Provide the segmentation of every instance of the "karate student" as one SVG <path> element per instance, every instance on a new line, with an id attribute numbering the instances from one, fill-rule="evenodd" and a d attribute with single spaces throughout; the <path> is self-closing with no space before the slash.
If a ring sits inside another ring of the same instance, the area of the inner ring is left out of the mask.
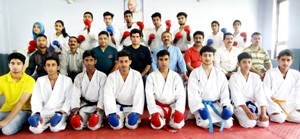
<path id="1" fill-rule="evenodd" d="M 214 66 L 220 69 L 226 76 L 228 80 L 233 73 L 234 72 L 236 72 L 237 68 L 237 56 L 241 53 L 240 49 L 237 48 L 232 46 L 233 44 L 233 34 L 231 33 L 225 33 L 223 39 L 225 46 L 221 46 L 221 47 L 217 49 L 215 56 L 214 62 Z"/>
<path id="2" fill-rule="evenodd" d="M 271 69 L 267 71 L 263 82 L 265 86 L 265 92 L 269 106 L 267 110 L 271 121 L 282 123 L 286 121 L 300 123 L 300 94 L 299 96 L 300 88 L 300 74 L 298 70 L 291 69 L 290 66 L 292 65 L 294 58 L 292 51 L 286 49 L 281 51 L 277 57 L 278 63 L 278 67 Z"/>
<path id="3" fill-rule="evenodd" d="M 74 81 L 76 75 L 83 71 L 84 68 L 83 67 L 82 60 L 83 50 L 79 49 L 79 45 L 80 45 L 77 38 L 75 36 L 71 36 L 70 35 L 68 44 L 70 48 L 69 49 L 69 50 L 62 55 L 60 73 L 69 77 Z"/>
<path id="4" fill-rule="evenodd" d="M 0 76 L 0 95 L 4 95 L 5 101 L 0 110 L 0 132 L 5 135 L 12 135 L 16 133 L 21 130 L 23 125 L 26 121 L 30 114 L 30 105 L 29 101 L 34 85 L 35 81 L 33 78 L 22 71 L 25 61 L 26 57 L 19 53 L 11 53 L 8 57 L 10 72 L 4 75 Z"/>
<path id="5" fill-rule="evenodd" d="M 262 82 L 257 74 L 250 72 L 250 70 L 252 63 L 252 58 L 250 54 L 244 52 L 239 54 L 237 60 L 238 58 L 238 65 L 241 69 L 232 75 L 229 81 L 229 85 L 231 94 L 231 98 L 233 102 L 235 107 L 234 114 L 238 120 L 240 125 L 245 128 L 252 128 L 256 125 L 260 127 L 268 127 L 269 123 L 269 118 L 266 113 L 267 101 L 264 93 L 263 86 Z"/>
<path id="6" fill-rule="evenodd" d="M 182 80 L 180 76 L 175 72 L 169 69 L 170 59 L 170 53 L 166 50 L 161 50 L 156 55 L 159 67 L 158 69 L 150 74 L 147 79 L 146 86 L 146 93 L 147 105 L 150 116 L 151 122 L 151 127 L 155 129 L 161 129 L 163 126 L 166 130 L 168 125 L 175 129 L 181 129 L 184 125 L 184 117 L 185 105 L 186 95 Z"/>
<path id="7" fill-rule="evenodd" d="M 245 52 L 249 53 L 252 57 L 252 63 L 251 71 L 258 74 L 261 78 L 263 80 L 266 71 L 272 68 L 272 64 L 270 60 L 269 54 L 268 54 L 267 50 L 262 47 L 261 48 L 261 43 L 262 35 L 258 32 L 254 32 L 251 36 L 251 40 L 252 44 L 248 47 L 243 50 L 243 52 Z"/>
<path id="8" fill-rule="evenodd" d="M 94 26 L 93 28 L 92 26 L 93 18 L 93 14 L 90 12 L 85 12 L 83 16 L 84 28 L 79 31 L 78 35 L 78 39 L 80 43 L 80 47 L 79 48 L 83 50 L 83 51 L 92 49 L 93 48 L 97 46 L 97 31 Z"/>
<path id="9" fill-rule="evenodd" d="M 233 46 L 234 46 L 242 50 L 245 49 L 246 46 L 247 36 L 246 32 L 242 32 L 240 31 L 241 25 L 242 25 L 240 20 L 235 20 L 233 23 L 234 33 L 233 32 L 234 36 L 233 42 L 234 40 Z"/>
<path id="10" fill-rule="evenodd" d="M 106 26 L 106 29 L 105 29 L 109 34 L 108 45 L 109 45 L 117 49 L 117 50 L 121 50 L 121 48 L 118 43 L 119 43 L 121 38 L 120 39 L 120 34 L 119 30 L 112 25 L 114 16 L 114 14 L 109 12 L 110 11 L 107 11 L 103 13 L 103 19 Z"/>
<path id="11" fill-rule="evenodd" d="M 109 45 L 108 44 L 109 34 L 105 31 L 101 31 L 98 36 L 98 38 L 99 46 L 96 47 L 92 49 L 92 50 L 95 55 L 97 61 L 96 68 L 98 70 L 106 74 L 107 75 L 116 70 L 117 70 L 118 66 L 117 57 L 117 49 Z"/>
<path id="12" fill-rule="evenodd" d="M 38 35 L 37 36 L 37 42 L 38 50 L 33 53 L 30 57 L 28 66 L 25 71 L 28 75 L 32 76 L 36 81 L 38 77 L 40 77 L 46 75 L 47 73 L 44 68 L 43 65 L 47 57 L 53 57 L 58 58 L 58 54 L 53 51 L 48 49 L 47 44 L 48 44 L 46 35 L 40 34 Z"/>
<path id="13" fill-rule="evenodd" d="M 220 126 L 220 132 L 224 128 L 228 128 L 232 127 L 233 123 L 233 118 L 231 118 L 233 109 L 229 97 L 228 82 L 224 74 L 221 70 L 213 66 L 214 54 L 216 50 L 212 47 L 203 47 L 200 51 L 201 58 L 203 62 L 201 66 L 197 68 L 192 71 L 189 77 L 188 86 L 188 99 L 189 107 L 191 112 L 195 117 L 197 126 L 204 128 L 209 128 L 209 132 L 212 133 L 213 131 L 213 124 Z"/>
<path id="14" fill-rule="evenodd" d="M 52 132 L 57 132 L 65 129 L 67 124 L 66 121 L 68 116 L 70 112 L 71 99 L 72 87 L 73 86 L 72 81 L 69 77 L 58 73 L 59 68 L 60 70 L 59 62 L 58 58 L 50 57 L 45 59 L 44 67 L 48 75 L 43 76 L 38 79 L 34 87 L 31 99 L 32 115 L 27 119 L 30 125 L 29 130 L 35 134 L 40 134 L 49 127 Z"/>
<path id="15" fill-rule="evenodd" d="M 180 26 L 179 28 L 175 30 L 173 34 L 174 34 L 173 44 L 180 49 L 182 53 L 186 53 L 185 52 L 190 46 L 188 45 L 192 44 L 191 35 L 191 30 L 189 25 L 186 25 L 187 15 L 185 12 L 179 12 L 176 17 L 177 17 L 179 26 Z"/>
<path id="16" fill-rule="evenodd" d="M 118 60 L 120 68 L 109 75 L 106 82 L 104 89 L 104 103 L 105 113 L 108 118 L 108 122 L 111 127 L 116 130 L 123 128 L 125 123 L 125 127 L 132 129 L 136 129 L 141 120 L 139 116 L 143 114 L 144 102 L 144 87 L 142 78 L 139 72 L 130 68 L 130 64 L 132 63 L 130 54 L 126 51 L 122 50 L 123 51 L 118 52 Z"/>
<path id="17" fill-rule="evenodd" d="M 49 41 L 50 45 L 49 48 L 50 50 L 54 50 L 60 57 L 60 61 L 62 56 L 63 55 L 60 55 L 65 53 L 70 49 L 68 45 L 69 36 L 65 29 L 64 22 L 61 20 L 57 20 L 55 23 L 55 30 L 56 30 L 55 34 L 52 35 L 54 36 L 50 36 Z"/>
<path id="18" fill-rule="evenodd" d="M 207 39 L 211 39 L 213 40 L 213 44 L 212 42 L 211 46 L 216 49 L 220 48 L 223 44 L 222 39 L 223 41 L 223 34 L 225 33 L 221 32 L 220 31 L 220 25 L 218 21 L 212 21 L 211 23 L 211 27 L 212 31 L 213 31 L 211 35 L 209 35 Z"/>
<path id="19" fill-rule="evenodd" d="M 86 127 L 92 130 L 96 130 L 102 126 L 103 117 L 104 113 L 103 98 L 103 91 L 107 76 L 103 72 L 99 71 L 95 68 L 95 64 L 98 62 L 95 55 L 92 50 L 88 50 L 83 53 L 83 62 L 85 66 L 86 70 L 76 76 L 73 87 L 72 94 L 72 98 L 71 107 L 72 109 L 70 117 L 71 117 L 70 123 L 75 130 L 81 130 Z"/>

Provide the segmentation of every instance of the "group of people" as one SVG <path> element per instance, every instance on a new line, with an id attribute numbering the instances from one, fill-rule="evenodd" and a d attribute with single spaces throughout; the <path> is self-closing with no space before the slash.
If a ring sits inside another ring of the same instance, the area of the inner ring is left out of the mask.
<path id="1" fill-rule="evenodd" d="M 245 47 L 246 33 L 238 31 L 242 23 L 238 20 L 234 21 L 233 26 L 237 31 L 232 34 L 223 29 L 219 31 L 220 24 L 216 21 L 211 22 L 213 33 L 208 37 L 206 46 L 203 45 L 204 35 L 203 31 L 196 31 L 192 34 L 189 26 L 185 24 L 188 15 L 182 11 L 176 15 L 180 26 L 174 33 L 170 33 L 171 23 L 168 19 L 165 27 L 162 26 L 160 13 L 155 13 L 151 16 L 155 28 L 147 35 L 143 33 L 144 26 L 142 22 L 133 23 L 131 11 L 124 11 L 124 18 L 127 24 L 118 31 L 111 25 L 114 14 L 106 11 L 103 15 L 107 27 L 96 36 L 91 24 L 94 16 L 89 12 L 84 13 L 83 18 L 85 25 L 77 37 L 67 35 L 63 22 L 59 20 L 55 23 L 56 34 L 48 40 L 41 23 L 34 24 L 33 29 L 34 40 L 30 41 L 28 49 L 29 59 L 28 68 L 23 72 L 26 56 L 15 52 L 8 56 L 10 72 L 0 77 L 0 94 L 4 94 L 6 100 L 0 111 L 0 128 L 3 134 L 12 135 L 19 131 L 24 123 L 28 121 L 30 131 L 36 134 L 40 134 L 49 127 L 51 131 L 56 132 L 66 129 L 67 121 L 76 131 L 85 128 L 96 130 L 102 127 L 106 116 L 109 126 L 115 130 L 125 127 L 132 129 L 136 129 L 141 121 L 146 103 L 149 114 L 150 124 L 153 129 L 164 129 L 169 131 L 181 129 L 185 123 L 186 102 L 189 108 L 189 117 L 196 118 L 196 125 L 208 129 L 211 134 L 213 130 L 213 125 L 219 126 L 221 131 L 225 128 L 231 128 L 234 114 L 242 127 L 251 128 L 255 126 L 268 127 L 270 121 L 281 123 L 286 121 L 300 123 L 300 106 L 299 102 L 300 76 L 299 70 L 290 69 L 294 56 L 290 50 L 282 50 L 277 57 L 279 67 L 273 68 L 266 50 L 260 46 L 262 35 L 256 32 L 251 35 L 251 43 L 250 47 Z M 98 46 L 94 43 L 98 41 Z"/>

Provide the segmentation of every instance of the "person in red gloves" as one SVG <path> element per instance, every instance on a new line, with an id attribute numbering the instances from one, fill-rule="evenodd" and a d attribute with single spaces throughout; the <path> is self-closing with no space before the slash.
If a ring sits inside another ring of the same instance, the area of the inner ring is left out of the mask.
<path id="1" fill-rule="evenodd" d="M 190 46 L 192 42 L 191 39 L 191 31 L 190 26 L 186 25 L 187 14 L 184 12 L 179 12 L 177 15 L 178 22 L 180 27 L 174 31 L 174 36 L 173 43 L 176 47 L 180 48 L 181 52 L 184 53 Z"/>
<path id="2" fill-rule="evenodd" d="M 90 12 L 85 12 L 83 16 L 84 28 L 80 30 L 77 37 L 79 42 L 81 43 L 79 48 L 85 51 L 85 50 L 89 50 L 97 46 L 97 35 L 96 28 L 95 30 L 92 26 L 93 18 L 93 14 Z"/>
<path id="3" fill-rule="evenodd" d="M 246 49 L 247 34 L 246 32 L 242 32 L 240 31 L 241 25 L 242 25 L 240 20 L 236 20 L 233 22 L 234 34 L 233 32 L 234 38 L 234 42 L 233 46 L 235 46 L 240 49 L 243 50 L 245 47 Z"/>

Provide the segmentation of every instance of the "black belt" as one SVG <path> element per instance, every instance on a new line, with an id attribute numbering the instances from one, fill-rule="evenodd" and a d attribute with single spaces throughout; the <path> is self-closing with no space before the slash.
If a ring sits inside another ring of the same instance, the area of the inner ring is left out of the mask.
<path id="1" fill-rule="evenodd" d="M 120 104 L 120 111 L 123 111 L 123 108 L 126 107 L 132 107 L 134 105 L 126 105 L 122 104 L 117 101 L 116 102 L 119 106 Z"/>

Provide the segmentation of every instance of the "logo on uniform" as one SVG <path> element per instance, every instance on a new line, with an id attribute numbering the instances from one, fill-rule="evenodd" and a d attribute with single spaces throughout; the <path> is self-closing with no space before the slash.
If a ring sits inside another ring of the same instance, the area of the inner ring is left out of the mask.
<path id="1" fill-rule="evenodd" d="M 113 59 L 113 55 L 108 55 L 107 58 L 111 59 L 112 57 Z"/>

